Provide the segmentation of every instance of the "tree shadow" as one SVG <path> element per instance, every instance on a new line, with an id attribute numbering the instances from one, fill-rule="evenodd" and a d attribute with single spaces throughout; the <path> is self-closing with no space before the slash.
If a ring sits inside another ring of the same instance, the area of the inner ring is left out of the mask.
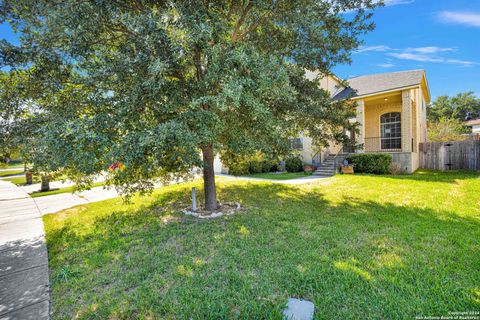
<path id="1" fill-rule="evenodd" d="M 205 221 L 183 216 L 174 204 L 188 204 L 190 184 L 163 191 L 152 203 L 133 210 L 115 210 L 110 213 L 68 221 L 46 233 L 53 279 L 67 266 L 74 271 L 69 282 L 61 281 L 53 284 L 53 311 L 57 317 L 104 317 L 133 318 L 138 317 L 197 318 L 279 318 L 287 297 L 297 297 L 311 300 L 315 303 L 317 317 L 333 319 L 356 318 L 409 318 L 420 315 L 445 315 L 450 311 L 473 310 L 479 306 L 480 261 L 476 259 L 480 254 L 480 221 L 478 216 L 465 216 L 457 212 L 427 208 L 409 207 L 345 197 L 338 203 L 330 202 L 321 189 L 253 181 L 240 183 L 224 181 L 218 188 L 219 198 L 240 202 L 247 210 L 232 216 Z"/>
<path id="2" fill-rule="evenodd" d="M 47 253 L 44 238 L 40 236 L 31 238 L 7 242 L 0 245 L 0 314 L 2 319 L 40 318 L 46 318 L 48 315 L 48 305 L 49 293 L 48 278 Z"/>
<path id="3" fill-rule="evenodd" d="M 412 174 L 390 175 L 381 175 L 384 177 L 393 179 L 398 180 L 412 180 L 422 182 L 430 182 L 451 183 L 455 183 L 459 180 L 465 180 L 476 179 L 480 178 L 480 172 L 471 170 L 458 170 L 444 171 L 432 170 L 420 169 Z M 370 176 L 375 176 L 373 175 L 367 175 Z"/>

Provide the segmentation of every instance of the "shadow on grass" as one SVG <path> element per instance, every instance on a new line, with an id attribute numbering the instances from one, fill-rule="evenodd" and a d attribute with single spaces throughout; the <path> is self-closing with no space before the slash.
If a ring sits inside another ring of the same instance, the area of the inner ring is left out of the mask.
<path id="1" fill-rule="evenodd" d="M 478 307 L 480 275 L 480 220 L 476 217 L 465 217 L 451 212 L 348 199 L 336 204 L 329 203 L 320 190 L 277 184 L 250 182 L 241 183 L 225 182 L 218 189 L 220 198 L 242 202 L 247 211 L 236 215 L 208 221 L 202 221 L 179 214 L 177 204 L 188 205 L 190 184 L 162 191 L 153 202 L 136 210 L 116 210 L 100 215 L 86 213 L 77 221 L 65 221 L 63 227 L 50 229 L 47 222 L 47 239 L 52 279 L 59 279 L 65 268 L 72 271 L 70 281 L 55 281 L 52 286 L 53 311 L 55 318 L 143 318 L 228 318 L 278 319 L 288 296 L 313 300 L 318 317 L 333 319 L 360 318 L 411 318 L 419 315 L 432 316 L 445 315 L 450 311 L 474 310 Z"/>
<path id="2" fill-rule="evenodd" d="M 411 174 L 393 175 L 383 175 L 381 176 L 398 180 L 412 180 L 422 182 L 433 182 L 454 183 L 459 180 L 463 180 L 476 179 L 480 178 L 480 172 L 476 171 L 468 170 L 460 170 L 442 171 L 432 170 L 419 169 L 415 173 Z"/>

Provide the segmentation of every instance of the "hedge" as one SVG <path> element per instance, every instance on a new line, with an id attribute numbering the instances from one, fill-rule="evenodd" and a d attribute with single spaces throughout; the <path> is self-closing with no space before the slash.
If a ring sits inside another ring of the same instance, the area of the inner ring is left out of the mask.
<path id="1" fill-rule="evenodd" d="M 347 157 L 347 161 L 354 166 L 354 172 L 359 173 L 385 174 L 388 174 L 390 165 L 392 162 L 392 156 L 389 154 L 355 154 Z"/>
<path id="2" fill-rule="evenodd" d="M 287 158 L 285 164 L 286 170 L 289 172 L 299 172 L 303 171 L 303 162 L 299 157 L 295 156 L 290 156 L 292 157 Z"/>
<path id="3" fill-rule="evenodd" d="M 239 159 L 228 164 L 229 169 L 229 173 L 233 175 L 238 176 L 257 173 L 274 172 L 278 170 L 278 161 L 261 153 L 257 153 L 251 156 L 245 157 L 243 159 Z"/>

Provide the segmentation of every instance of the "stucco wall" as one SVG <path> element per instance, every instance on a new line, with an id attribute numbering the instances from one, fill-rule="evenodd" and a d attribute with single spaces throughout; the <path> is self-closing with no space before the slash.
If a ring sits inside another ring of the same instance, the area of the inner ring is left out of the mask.
<path id="1" fill-rule="evenodd" d="M 302 159 L 305 164 L 311 164 L 313 155 L 316 153 L 313 148 L 312 144 L 312 140 L 309 136 L 300 135 L 300 138 L 303 139 L 303 148 L 302 150 L 298 150 L 298 152 Z"/>
<path id="2" fill-rule="evenodd" d="M 388 103 L 384 104 L 380 104 L 372 105 L 366 104 L 365 109 L 365 138 L 368 140 L 368 138 L 377 138 L 381 137 L 380 126 L 380 118 L 382 114 L 393 112 L 402 112 L 402 107 L 401 103 Z M 374 141 L 366 141 L 366 152 L 376 150 L 368 150 L 369 145 L 373 147 L 373 143 L 380 144 L 380 139 L 375 139 Z M 403 137 L 403 131 L 402 134 Z"/>
<path id="3" fill-rule="evenodd" d="M 308 80 L 312 80 L 318 77 L 319 76 L 321 76 L 320 83 L 320 87 L 325 90 L 329 92 L 331 97 L 332 97 L 340 91 L 343 90 L 343 87 L 340 87 L 340 82 L 334 77 L 330 75 L 326 76 L 322 76 L 318 71 L 313 72 L 308 70 L 305 71 L 305 76 Z"/>

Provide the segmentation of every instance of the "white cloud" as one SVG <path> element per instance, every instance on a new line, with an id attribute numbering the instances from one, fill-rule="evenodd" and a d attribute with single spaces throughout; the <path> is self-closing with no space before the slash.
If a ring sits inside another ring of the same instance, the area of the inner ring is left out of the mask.
<path id="1" fill-rule="evenodd" d="M 398 59 L 411 60 L 425 62 L 442 62 L 442 58 L 436 58 L 425 54 L 406 52 L 402 52 L 400 53 L 389 53 L 389 55 Z"/>
<path id="2" fill-rule="evenodd" d="M 448 59 L 444 62 L 452 64 L 457 64 L 463 66 L 468 67 L 476 65 L 478 65 L 478 63 L 473 61 L 462 60 L 456 59 Z"/>
<path id="3" fill-rule="evenodd" d="M 422 62 L 443 63 L 454 64 L 462 66 L 467 67 L 473 66 L 478 64 L 477 62 L 465 60 L 455 59 L 447 59 L 442 57 L 426 54 L 407 52 L 402 52 L 400 53 L 389 53 L 389 55 L 398 59 L 418 61 Z"/>
<path id="4" fill-rule="evenodd" d="M 395 66 L 395 64 L 391 63 L 381 63 L 376 65 L 379 67 L 384 68 L 391 68 Z"/>
<path id="5" fill-rule="evenodd" d="M 480 27 L 480 13 L 470 12 L 463 12 L 447 11 L 443 11 L 438 14 L 438 18 L 442 21 L 448 23 L 462 24 L 464 25 L 476 27 Z"/>
<path id="6" fill-rule="evenodd" d="M 375 46 L 361 46 L 355 51 L 356 53 L 371 52 L 382 52 L 392 50 L 390 47 L 383 45 L 377 45 Z"/>
<path id="7" fill-rule="evenodd" d="M 436 46 L 410 47 L 401 49 L 397 48 L 392 48 L 386 45 L 375 45 L 371 46 L 360 46 L 354 53 L 384 52 L 385 55 L 398 59 L 405 60 L 409 60 L 421 62 L 440 63 L 453 64 L 465 67 L 469 67 L 480 64 L 477 62 L 446 57 L 447 54 L 457 51 L 457 47 L 440 47 Z M 384 68 L 390 68 L 395 66 L 387 57 L 387 62 L 377 64 L 377 66 Z"/>
<path id="8" fill-rule="evenodd" d="M 455 48 L 448 47 L 444 48 L 433 46 L 428 46 L 426 47 L 409 48 L 405 49 L 405 51 L 414 52 L 424 54 L 433 54 L 443 52 L 455 51 Z"/>

